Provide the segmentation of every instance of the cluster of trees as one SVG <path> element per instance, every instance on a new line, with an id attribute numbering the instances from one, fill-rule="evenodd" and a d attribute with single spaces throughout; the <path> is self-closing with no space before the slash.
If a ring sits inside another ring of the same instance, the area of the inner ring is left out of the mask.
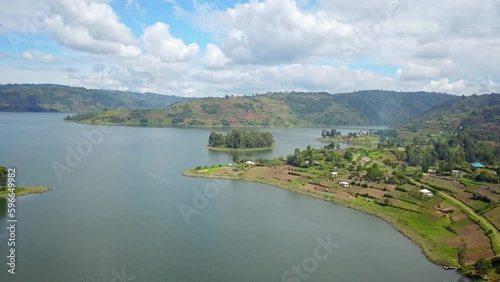
<path id="1" fill-rule="evenodd" d="M 353 153 L 349 150 L 342 155 L 337 151 L 335 150 L 334 146 L 326 146 L 322 149 L 314 149 L 309 145 L 306 150 L 302 151 L 298 148 L 295 149 L 294 154 L 288 155 L 286 160 L 287 164 L 295 166 L 303 167 L 307 167 L 315 164 L 315 161 L 323 160 L 326 162 L 334 163 L 335 165 L 343 167 L 347 164 L 347 161 L 352 161 Z"/>
<path id="2" fill-rule="evenodd" d="M 274 138 L 272 134 L 268 132 L 245 131 L 237 130 L 232 130 L 225 135 L 220 133 L 211 132 L 208 142 L 209 146 L 214 147 L 231 148 L 235 149 L 256 148 L 265 148 L 272 147 L 274 143 Z"/>
<path id="3" fill-rule="evenodd" d="M 487 163 L 494 163 L 500 156 L 500 146 L 491 143 L 478 141 L 472 138 L 468 134 L 463 132 L 451 137 L 446 140 L 436 141 L 432 139 L 427 141 L 423 140 L 415 140 L 410 144 L 407 145 L 404 154 L 400 154 L 400 158 L 405 161 L 411 166 L 420 166 L 427 167 L 436 165 L 439 162 L 441 168 L 445 171 L 451 171 L 455 164 L 459 164 L 465 162 L 474 162 L 479 161 Z"/>
<path id="4" fill-rule="evenodd" d="M 486 170 L 484 169 L 477 171 L 470 175 L 470 178 L 474 179 L 476 181 L 481 182 L 500 183 L 500 176 L 498 176 L 499 171 L 500 173 L 500 168 L 498 168 L 495 174 L 493 171 Z"/>
<path id="5" fill-rule="evenodd" d="M 202 110 L 206 112 L 208 114 L 218 114 L 220 111 L 220 105 L 218 104 L 202 104 L 201 106 Z"/>
<path id="6" fill-rule="evenodd" d="M 330 131 L 323 129 L 321 133 L 322 138 L 333 138 L 339 136 L 341 136 L 341 132 L 334 129 L 333 129 Z"/>
<path id="7" fill-rule="evenodd" d="M 7 181 L 8 171 L 7 167 L 3 166 L 0 166 L 0 191 L 4 190 L 7 185 Z"/>

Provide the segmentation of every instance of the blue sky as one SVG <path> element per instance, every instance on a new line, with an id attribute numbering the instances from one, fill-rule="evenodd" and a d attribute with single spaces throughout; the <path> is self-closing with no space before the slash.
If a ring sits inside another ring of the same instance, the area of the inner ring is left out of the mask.
<path id="1" fill-rule="evenodd" d="M 494 62 L 500 61 L 500 22 L 498 18 L 500 7 L 499 1 L 485 0 L 478 4 L 471 1 L 390 0 L 354 1 L 328 0 L 255 0 L 246 1 L 224 0 L 211 1 L 197 0 L 50 0 L 41 2 L 33 0 L 0 0 L 0 83 L 54 83 L 93 88 L 114 89 L 188 96 L 221 96 L 227 94 L 246 94 L 285 90 L 342 92 L 365 89 L 381 89 L 411 91 L 418 90 L 465 94 L 499 92 L 499 71 Z"/>

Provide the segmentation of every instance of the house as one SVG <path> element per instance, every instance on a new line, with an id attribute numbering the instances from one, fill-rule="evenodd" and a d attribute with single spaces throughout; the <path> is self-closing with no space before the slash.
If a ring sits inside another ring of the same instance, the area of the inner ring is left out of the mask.
<path id="1" fill-rule="evenodd" d="M 433 193 L 427 189 L 421 189 L 420 191 L 419 189 L 419 193 L 420 193 L 427 197 L 432 197 L 433 195 Z"/>
<path id="2" fill-rule="evenodd" d="M 482 169 L 480 168 L 484 168 L 486 167 L 482 164 L 478 162 L 474 162 L 476 163 L 472 163 L 471 165 L 473 168 L 477 168 Z"/>
<path id="3" fill-rule="evenodd" d="M 340 183 L 339 181 L 339 185 L 345 188 L 346 188 L 350 187 L 350 183 L 348 182 L 341 181 Z"/>
<path id="4" fill-rule="evenodd" d="M 256 163 L 251 161 L 247 161 L 246 164 L 249 165 L 255 165 Z"/>
<path id="5" fill-rule="evenodd" d="M 339 175 L 338 172 L 331 172 L 331 176 L 333 177 L 337 177 Z"/>
<path id="6" fill-rule="evenodd" d="M 226 166 L 231 167 L 234 165 L 231 163 Z"/>
<path id="7" fill-rule="evenodd" d="M 430 174 L 436 174 L 436 170 L 428 169 L 427 173 Z"/>
<path id="8" fill-rule="evenodd" d="M 461 171 L 457 170 L 452 170 L 451 173 L 453 175 L 460 177 L 462 173 Z"/>

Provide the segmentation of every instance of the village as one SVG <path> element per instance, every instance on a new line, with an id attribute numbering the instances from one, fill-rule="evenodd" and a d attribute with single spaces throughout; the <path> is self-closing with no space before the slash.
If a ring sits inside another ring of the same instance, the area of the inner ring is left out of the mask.
<path id="1" fill-rule="evenodd" d="M 242 160 L 236 164 L 222 165 L 186 171 L 183 175 L 199 177 L 212 177 L 245 180 L 273 185 L 289 190 L 305 194 L 381 217 L 419 245 L 430 260 L 441 265 L 447 269 L 465 268 L 482 258 L 494 258 L 500 253 L 500 245 L 498 229 L 500 225 L 500 211 L 497 204 L 500 200 L 500 184 L 478 182 L 467 177 L 469 172 L 454 169 L 446 173 L 441 173 L 438 167 L 433 167 L 424 172 L 418 167 L 411 167 L 397 158 L 398 148 L 390 149 L 362 149 L 358 148 L 340 149 L 334 148 L 314 149 L 309 146 L 303 151 L 297 150 L 286 159 L 280 158 L 269 160 Z M 471 163 L 469 171 L 483 170 L 489 174 L 496 174 L 496 170 L 491 170 L 481 163 Z"/>

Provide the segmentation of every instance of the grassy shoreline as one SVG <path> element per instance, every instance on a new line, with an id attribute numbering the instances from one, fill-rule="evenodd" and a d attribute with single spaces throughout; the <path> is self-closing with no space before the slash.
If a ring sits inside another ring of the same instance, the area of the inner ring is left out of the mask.
<path id="1" fill-rule="evenodd" d="M 15 192 L 16 197 L 21 196 L 32 194 L 38 194 L 46 192 L 51 191 L 51 188 L 47 187 L 37 186 L 24 186 L 20 187 L 16 187 Z M 9 193 L 8 189 L 7 189 L 3 191 L 0 191 L 0 199 L 8 197 Z"/>
<path id="2" fill-rule="evenodd" d="M 215 175 L 216 171 L 205 173 L 191 169 L 183 172 L 182 175 L 189 177 L 238 180 L 242 181 L 258 183 L 270 185 L 286 190 L 296 192 L 319 199 L 359 211 L 368 214 L 375 216 L 382 219 L 390 225 L 397 231 L 414 243 L 421 249 L 423 254 L 432 262 L 439 265 L 444 265 L 448 266 L 453 265 L 457 265 L 457 263 L 444 253 L 439 252 L 439 246 L 434 242 L 425 238 L 413 230 L 401 220 L 394 218 L 389 215 L 379 211 L 367 208 L 352 201 L 330 196 L 323 194 L 302 189 L 295 187 L 287 182 L 270 180 L 263 177 L 253 178 L 249 178 L 245 177 L 244 173 L 237 175 Z"/>

